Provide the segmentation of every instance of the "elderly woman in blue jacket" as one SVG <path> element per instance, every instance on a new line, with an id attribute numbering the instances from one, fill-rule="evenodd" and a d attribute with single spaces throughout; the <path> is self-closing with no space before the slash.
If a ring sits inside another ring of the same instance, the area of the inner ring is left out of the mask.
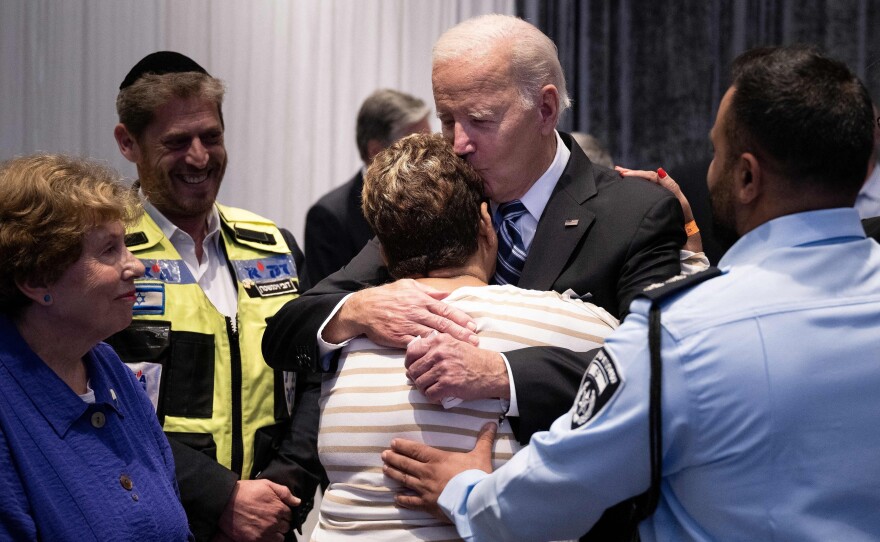
<path id="1" fill-rule="evenodd" d="M 136 200 L 111 169 L 83 160 L 53 155 L 38 155 L 10 160 L 0 165 L 0 408 L 0 540 L 187 540 L 192 539 L 177 491 L 172 456 L 150 402 L 137 378 L 102 340 L 130 324 L 135 296 L 134 280 L 144 274 L 143 265 L 126 249 L 124 225 L 138 213 Z"/>

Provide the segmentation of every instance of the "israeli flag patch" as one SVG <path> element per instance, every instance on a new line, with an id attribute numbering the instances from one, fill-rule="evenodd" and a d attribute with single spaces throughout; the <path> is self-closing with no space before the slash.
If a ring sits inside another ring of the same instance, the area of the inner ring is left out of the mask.
<path id="1" fill-rule="evenodd" d="M 572 415 L 571 429 L 580 428 L 596 416 L 615 394 L 622 384 L 619 373 L 612 359 L 603 348 L 596 355 L 590 363 L 583 376 L 575 402 Z"/>
<path id="2" fill-rule="evenodd" d="M 147 283 L 135 282 L 136 296 L 133 312 L 134 316 L 141 315 L 161 315 L 165 313 L 165 284 L 160 282 L 151 282 Z"/>

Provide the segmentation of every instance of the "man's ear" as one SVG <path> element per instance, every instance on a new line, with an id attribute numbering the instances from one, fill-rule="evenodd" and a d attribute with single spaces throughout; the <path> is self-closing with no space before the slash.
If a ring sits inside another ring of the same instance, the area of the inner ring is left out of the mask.
<path id="1" fill-rule="evenodd" d="M 482 202 L 480 210 L 480 223 L 478 235 L 485 240 L 487 248 L 493 250 L 497 250 L 497 234 L 496 234 L 487 202 Z"/>
<path id="2" fill-rule="evenodd" d="M 559 96 L 557 88 L 553 85 L 545 85 L 540 91 L 538 103 L 538 109 L 542 129 L 541 132 L 545 135 L 551 134 L 556 128 L 558 121 L 560 112 L 559 107 Z"/>
<path id="3" fill-rule="evenodd" d="M 367 150 L 368 164 L 372 162 L 374 157 L 386 147 L 378 140 L 374 139 L 370 139 L 367 143 Z"/>
<path id="4" fill-rule="evenodd" d="M 760 197 L 765 190 L 764 182 L 765 181 L 763 168 L 755 155 L 751 153 L 747 152 L 740 156 L 734 178 L 734 192 L 737 199 L 741 204 L 750 204 Z"/>
<path id="5" fill-rule="evenodd" d="M 114 136 L 121 153 L 126 159 L 135 164 L 139 163 L 141 156 L 141 151 L 136 140 L 121 122 L 114 127 Z"/>
<path id="6" fill-rule="evenodd" d="M 484 280 L 488 283 L 494 274 L 497 261 L 497 252 L 498 246 L 497 235 L 494 228 L 489 210 L 488 203 L 482 202 L 480 210 L 480 221 L 478 235 L 478 248 L 477 252 L 478 258 L 478 264 L 485 274 Z"/>

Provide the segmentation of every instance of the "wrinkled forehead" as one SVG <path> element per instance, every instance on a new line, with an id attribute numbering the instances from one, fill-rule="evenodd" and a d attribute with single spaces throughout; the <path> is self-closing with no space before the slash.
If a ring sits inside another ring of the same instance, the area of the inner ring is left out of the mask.
<path id="1" fill-rule="evenodd" d="M 182 131 L 199 130 L 207 128 L 214 128 L 222 130 L 222 122 L 218 105 L 210 99 L 201 97 L 192 97 L 184 98 L 174 96 L 156 110 L 152 120 L 148 126 L 146 131 L 155 132 Z"/>
<path id="2" fill-rule="evenodd" d="M 450 71 L 465 71 L 479 77 L 493 76 L 497 78 L 500 73 L 509 79 L 512 60 L 512 48 L 499 41 L 487 48 L 478 48 L 460 51 L 453 56 L 442 57 L 433 59 L 432 64 L 432 78 Z"/>
<path id="3" fill-rule="evenodd" d="M 490 57 L 485 58 L 450 60 L 435 64 L 432 74 L 432 84 L 436 104 L 439 110 L 445 100 L 453 100 L 457 102 L 480 102 L 495 101 L 500 96 L 505 96 L 517 86 L 513 84 L 508 62 L 493 61 Z"/>

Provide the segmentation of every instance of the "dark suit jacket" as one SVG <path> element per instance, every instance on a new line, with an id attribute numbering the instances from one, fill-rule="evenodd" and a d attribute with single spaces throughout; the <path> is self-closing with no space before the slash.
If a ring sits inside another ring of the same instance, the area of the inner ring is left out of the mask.
<path id="1" fill-rule="evenodd" d="M 363 216 L 361 208 L 361 193 L 363 185 L 363 176 L 360 171 L 345 184 L 334 189 L 319 199 L 308 211 L 305 226 L 305 247 L 306 265 L 303 274 L 308 285 L 314 285 L 342 267 L 360 252 L 373 235 L 369 225 Z"/>
<path id="2" fill-rule="evenodd" d="M 879 242 L 880 242 L 880 217 L 874 217 L 862 220 L 862 223 L 868 237 L 870 237 Z"/>
<path id="3" fill-rule="evenodd" d="M 567 134 L 561 136 L 571 151 L 571 157 L 546 206 L 531 246 L 519 285 L 524 288 L 564 292 L 569 288 L 581 295 L 592 293 L 592 301 L 615 315 L 624 314 L 634 296 L 647 286 L 677 274 L 680 270 L 679 251 L 685 240 L 681 207 L 670 192 L 645 180 L 623 179 L 614 171 L 592 164 Z M 374 239 L 348 265 L 281 309 L 269 322 L 263 341 L 263 353 L 268 364 L 275 368 L 292 367 L 307 356 L 317 363 L 316 331 L 332 310 L 347 293 L 391 280 L 380 260 L 378 242 Z M 548 429 L 553 420 L 568 410 L 574 399 L 580 379 L 590 360 L 586 356 L 560 348 L 543 347 L 506 353 L 514 378 L 521 417 L 510 421 L 519 441 L 526 443 L 535 431 Z"/>

